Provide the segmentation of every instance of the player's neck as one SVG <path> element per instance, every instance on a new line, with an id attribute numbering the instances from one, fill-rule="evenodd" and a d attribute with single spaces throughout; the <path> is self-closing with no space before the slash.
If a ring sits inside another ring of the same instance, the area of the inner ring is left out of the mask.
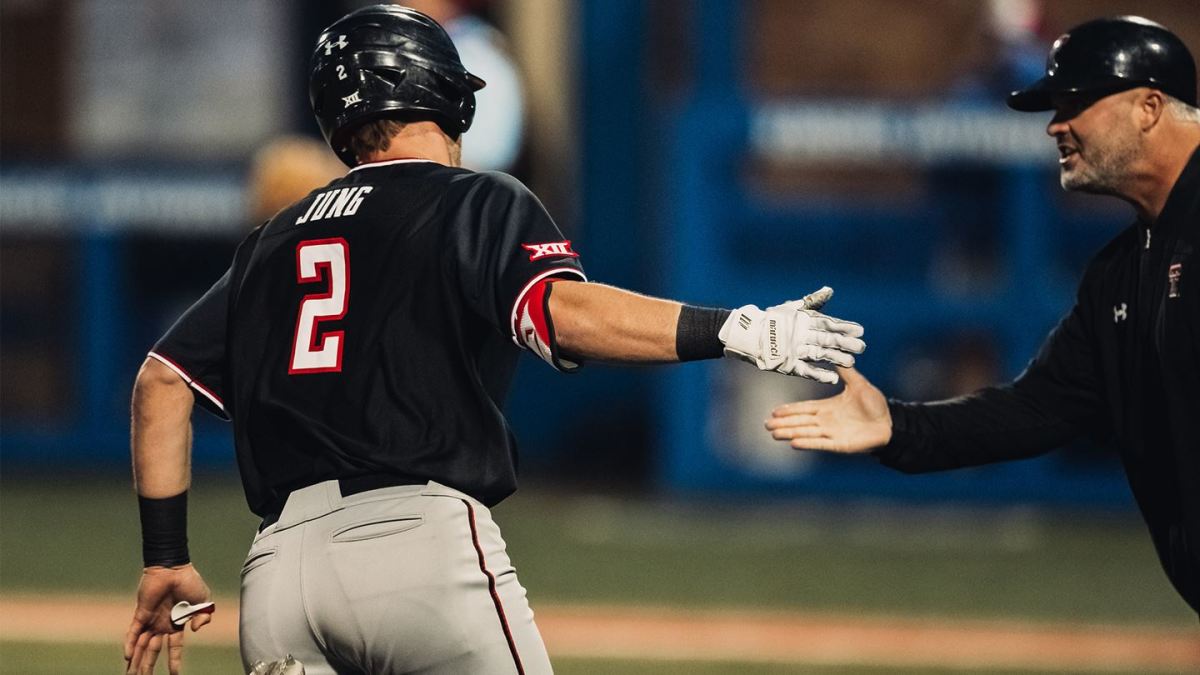
<path id="1" fill-rule="evenodd" d="M 422 159 L 449 166 L 459 166 L 461 162 L 460 142 L 449 137 L 433 122 L 417 122 L 405 125 L 401 131 L 392 137 L 389 147 L 385 150 L 376 152 L 367 157 L 363 163 L 372 163 L 403 159 Z"/>

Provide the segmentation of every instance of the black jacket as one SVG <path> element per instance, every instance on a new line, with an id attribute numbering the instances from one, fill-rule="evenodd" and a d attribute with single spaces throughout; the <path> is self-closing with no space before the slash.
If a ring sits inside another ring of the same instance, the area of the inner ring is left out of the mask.
<path id="1" fill-rule="evenodd" d="M 1072 310 L 1049 335 L 1026 371 L 1010 384 L 988 388 L 957 399 L 919 404 L 890 401 L 894 440 L 875 454 L 883 464 L 907 472 L 927 472 L 1030 457 L 1053 450 L 1082 435 L 1118 445 L 1129 482 L 1167 575 L 1188 604 L 1200 613 L 1200 258 L 1192 255 L 1200 240 L 1200 152 L 1195 151 L 1154 225 L 1135 224 L 1116 237 L 1089 263 Z"/>

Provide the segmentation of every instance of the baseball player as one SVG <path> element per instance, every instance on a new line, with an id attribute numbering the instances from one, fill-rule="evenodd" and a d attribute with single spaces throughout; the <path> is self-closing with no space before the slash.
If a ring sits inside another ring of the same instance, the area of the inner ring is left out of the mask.
<path id="1" fill-rule="evenodd" d="M 846 452 L 872 451 L 883 464 L 909 473 L 941 470 L 1037 456 L 1083 436 L 1117 442 L 1131 487 L 1168 578 L 1191 607 L 1200 613 L 1200 296 L 1194 252 L 1200 243 L 1200 125 L 1194 60 L 1180 39 L 1162 26 L 1136 16 L 1086 22 L 1057 39 L 1050 53 L 1045 76 L 1009 97 L 1008 104 L 1018 111 L 1055 111 L 1046 131 L 1058 144 L 1061 183 L 1065 189 L 1120 197 L 1134 207 L 1138 220 L 1096 255 L 1084 275 L 1075 306 L 1050 335 L 1024 373 L 1011 384 L 987 388 L 954 400 L 921 404 L 890 401 L 853 369 L 845 371 L 846 391 L 831 399 L 782 405 L 767 424 L 776 439 L 790 440 L 794 447 Z"/>
<path id="2" fill-rule="evenodd" d="M 311 63 L 310 100 L 323 134 L 350 172 L 280 212 L 241 243 L 227 272 L 158 342 L 138 373 L 133 400 L 132 445 L 146 563 L 125 648 L 129 672 L 150 673 L 166 639 L 171 673 L 179 670 L 183 637 L 168 615 L 172 606 L 203 607 L 210 593 L 189 560 L 186 538 L 189 418 L 194 402 L 233 422 L 238 463 L 250 509 L 263 519 L 242 570 L 240 637 L 245 665 L 294 655 L 310 675 L 341 673 L 546 673 L 551 666 L 490 508 L 516 489 L 515 441 L 500 410 L 520 346 L 565 373 L 587 361 L 672 362 L 729 356 L 753 362 L 761 369 L 833 382 L 837 374 L 813 363 L 850 366 L 864 347 L 861 327 L 816 312 L 831 290 L 765 310 L 749 305 L 731 311 L 685 306 L 587 282 L 579 256 L 532 194 L 510 176 L 459 169 L 460 137 L 473 121 L 474 93 L 485 83 L 464 69 L 450 39 L 434 21 L 410 9 L 380 5 L 357 10 L 331 25 L 318 39 Z M 193 631 L 211 618 L 203 613 L 190 619 Z"/>

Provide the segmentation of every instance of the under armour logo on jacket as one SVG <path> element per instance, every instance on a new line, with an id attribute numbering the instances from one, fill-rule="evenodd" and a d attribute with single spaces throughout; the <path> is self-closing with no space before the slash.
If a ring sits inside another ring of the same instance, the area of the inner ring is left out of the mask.
<path id="1" fill-rule="evenodd" d="M 1113 310 L 1113 321 L 1116 323 L 1127 319 L 1127 303 L 1122 302 L 1118 305 L 1114 305 Z"/>

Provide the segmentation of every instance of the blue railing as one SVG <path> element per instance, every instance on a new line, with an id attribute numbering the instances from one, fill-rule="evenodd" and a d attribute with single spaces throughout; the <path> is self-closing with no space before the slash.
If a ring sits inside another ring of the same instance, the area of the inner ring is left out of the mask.
<path id="1" fill-rule="evenodd" d="M 831 312 L 865 323 L 870 346 L 860 368 L 887 391 L 898 389 L 901 366 L 917 344 L 936 352 L 945 335 L 976 330 L 995 337 L 1003 376 L 1015 376 L 1068 305 L 1083 258 L 1125 220 L 1119 208 L 1084 213 L 1063 204 L 1053 171 L 1053 150 L 1042 134 L 1042 120 L 992 107 L 903 106 L 881 101 L 764 101 L 751 98 L 741 86 L 738 18 L 743 5 L 732 0 L 705 0 L 696 4 L 695 78 L 684 100 L 666 102 L 646 94 L 640 55 L 628 46 L 650 32 L 639 0 L 593 0 L 581 5 L 582 231 L 574 235 L 594 279 L 695 302 L 729 306 L 783 301 L 828 283 L 838 290 Z M 638 429 L 635 416 L 649 421 L 656 479 L 665 489 L 774 495 L 843 494 L 893 497 L 1124 503 L 1127 499 L 1120 470 L 1111 460 L 1070 463 L 1061 456 L 929 477 L 901 477 L 866 460 L 791 454 L 755 429 L 771 405 L 802 394 L 827 395 L 830 390 L 802 391 L 742 364 L 715 361 L 656 371 L 591 368 L 567 378 L 533 362 L 521 368 L 508 411 L 527 458 L 541 464 L 588 449 L 615 453 Z M 148 326 L 143 306 L 132 306 L 131 241 L 147 233 L 213 238 L 231 251 L 244 225 L 239 169 L 120 170 L 5 167 L 0 172 L 0 217 L 7 237 L 22 226 L 39 235 L 61 234 L 75 253 L 73 296 L 59 310 L 79 317 L 67 343 L 74 399 L 57 419 L 3 419 L 0 442 L 6 467 L 15 462 L 126 463 L 128 399 L 134 371 L 161 325 Z M 983 205 L 999 226 L 994 285 L 961 293 L 929 279 L 930 244 L 953 225 L 941 192 L 901 204 L 824 196 L 804 199 L 766 194 L 739 176 L 741 166 L 759 160 L 810 167 L 848 160 L 950 174 L 964 163 L 997 179 L 1000 195 Z M 231 464 L 228 427 L 198 414 L 195 453 L 198 465 Z M 601 442 L 582 437 L 597 430 L 610 432 Z"/>
<path id="2" fill-rule="evenodd" d="M 129 401 L 133 377 L 163 317 L 147 317 L 147 308 L 131 306 L 137 281 L 131 277 L 131 241 L 139 235 L 199 237 L 227 242 L 230 256 L 245 224 L 240 171 L 229 169 L 204 170 L 191 167 L 135 170 L 8 166 L 0 172 L 0 217 L 6 237 L 55 237 L 71 250 L 61 274 L 68 276 L 72 296 L 57 299 L 60 304 L 48 311 L 67 313 L 73 317 L 65 337 L 70 348 L 60 356 L 58 375 L 73 393 L 67 409 L 30 418 L 6 417 L 0 427 L 0 441 L 6 466 L 28 465 L 71 468 L 127 464 Z M 199 465 L 231 465 L 232 455 L 227 428 L 197 415 L 194 456 Z M 21 383 L 9 381 L 5 386 L 20 387 Z"/>
<path id="3" fill-rule="evenodd" d="M 737 70 L 740 2 L 709 0 L 697 4 L 696 83 L 687 101 L 667 117 L 660 170 L 670 176 L 662 213 L 663 292 L 670 297 L 703 298 L 726 305 L 780 302 L 828 283 L 838 291 L 830 312 L 865 323 L 870 350 L 860 359 L 860 369 L 885 389 L 894 389 L 906 355 L 914 344 L 927 344 L 960 332 L 982 332 L 996 339 L 1003 376 L 1016 376 L 1072 301 L 1078 269 L 1065 270 L 1056 258 L 1057 236 L 1072 221 L 1091 217 L 1098 233 L 1115 233 L 1125 216 L 1118 207 L 1083 216 L 1061 208 L 1052 144 L 1043 133 L 1044 119 L 979 105 L 903 106 L 881 101 L 756 101 L 744 94 Z M 752 393 L 764 387 L 781 391 L 771 405 L 787 400 L 787 390 L 772 381 L 731 375 L 727 363 L 686 364 L 661 378 L 656 392 L 664 419 L 657 433 L 662 484 L 679 491 L 749 492 L 766 495 L 826 494 L 918 498 L 1127 504 L 1123 476 L 1114 461 L 1099 458 L 1070 466 L 1058 457 L 923 477 L 901 476 L 868 460 L 824 456 L 784 457 L 765 432 L 747 437 L 745 428 L 762 425 L 773 399 Z M 958 165 L 990 173 L 1001 187 L 995 199 L 980 199 L 979 209 L 999 209 L 993 219 L 1000 224 L 993 285 L 958 292 L 929 278 L 929 247 L 949 226 L 944 192 L 906 203 L 862 203 L 852 198 L 793 199 L 780 205 L 738 178 L 737 168 L 755 160 L 820 168 L 824 162 L 901 166 L 916 172 L 952 172 Z M 807 395 L 828 396 L 834 390 L 818 388 Z"/>

